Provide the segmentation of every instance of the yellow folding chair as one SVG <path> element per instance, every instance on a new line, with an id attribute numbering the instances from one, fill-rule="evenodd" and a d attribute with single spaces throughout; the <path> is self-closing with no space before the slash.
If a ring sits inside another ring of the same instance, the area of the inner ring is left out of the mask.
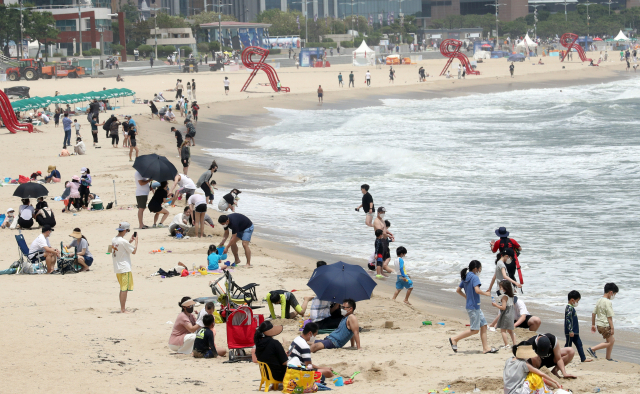
<path id="1" fill-rule="evenodd" d="M 261 376 L 261 382 L 259 388 L 260 391 L 263 384 L 266 384 L 264 392 L 268 392 L 270 388 L 271 384 L 273 384 L 276 391 L 278 391 L 278 385 L 282 383 L 282 381 L 273 380 L 272 376 L 273 376 L 268 365 L 262 362 L 258 362 L 260 370 Z"/>

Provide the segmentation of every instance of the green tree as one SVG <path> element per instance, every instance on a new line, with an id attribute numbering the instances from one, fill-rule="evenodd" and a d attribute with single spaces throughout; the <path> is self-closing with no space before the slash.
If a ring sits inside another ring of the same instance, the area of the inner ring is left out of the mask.
<path id="1" fill-rule="evenodd" d="M 154 53 L 154 47 L 149 45 L 143 44 L 144 45 L 139 45 L 138 48 L 137 48 L 139 52 L 143 57 L 151 54 Z"/>
<path id="2" fill-rule="evenodd" d="M 20 34 L 20 13 L 17 5 L 13 4 L 9 6 L 0 5 L 0 23 L 0 41 L 3 45 L 2 50 L 5 56 L 9 56 L 9 41 L 19 42 Z"/>
<path id="3" fill-rule="evenodd" d="M 272 25 L 269 29 L 270 36 L 297 35 L 306 39 L 305 34 L 305 18 L 300 12 L 296 11 L 283 12 L 279 9 L 271 9 L 260 13 L 257 17 L 257 22 L 262 23 L 268 23 Z M 298 30 L 298 25 L 296 22 L 296 17 L 299 17 L 300 26 L 300 30 Z M 308 24 L 311 33 L 311 27 L 314 22 L 311 19 Z"/>
<path id="4" fill-rule="evenodd" d="M 24 36 L 28 37 L 38 42 L 38 51 L 35 58 L 39 57 L 41 43 L 47 43 L 47 42 L 58 38 L 59 32 L 55 25 L 55 20 L 50 12 L 29 11 L 23 11 Z"/>

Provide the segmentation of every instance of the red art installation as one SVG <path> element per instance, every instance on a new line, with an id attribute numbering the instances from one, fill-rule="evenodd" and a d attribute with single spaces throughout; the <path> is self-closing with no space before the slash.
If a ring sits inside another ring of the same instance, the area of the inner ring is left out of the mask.
<path id="1" fill-rule="evenodd" d="M 572 49 L 575 49 L 579 56 L 582 61 L 590 61 L 593 59 L 588 59 L 582 47 L 576 43 L 577 39 L 578 39 L 578 35 L 571 33 L 566 33 L 561 36 L 560 41 L 561 45 L 567 48 L 561 60 L 561 63 Z"/>
<path id="2" fill-rule="evenodd" d="M 15 133 L 18 131 L 24 131 L 33 132 L 33 125 L 26 123 L 19 123 L 12 106 L 7 96 L 4 92 L 0 91 L 0 117 L 3 123 L 11 133 Z"/>
<path id="3" fill-rule="evenodd" d="M 442 55 L 449 58 L 448 62 L 441 72 L 440 76 L 444 75 L 450 66 L 454 59 L 458 59 L 466 70 L 466 74 L 470 74 L 479 75 L 480 72 L 472 68 L 467 56 L 460 52 L 460 48 L 461 48 L 463 44 L 461 41 L 454 39 L 446 39 L 441 43 L 440 48 Z"/>
<path id="4" fill-rule="evenodd" d="M 271 86 L 274 91 L 278 93 L 277 83 L 279 80 L 277 73 L 274 68 L 264 62 L 270 51 L 260 47 L 252 46 L 244 49 L 241 56 L 244 66 L 253 70 L 250 76 L 240 91 L 245 91 L 255 76 L 259 71 L 264 71 L 267 75 Z M 290 87 L 281 87 L 281 92 L 290 92 Z M 260 56 L 260 58 L 257 62 L 252 59 L 253 55 Z"/>

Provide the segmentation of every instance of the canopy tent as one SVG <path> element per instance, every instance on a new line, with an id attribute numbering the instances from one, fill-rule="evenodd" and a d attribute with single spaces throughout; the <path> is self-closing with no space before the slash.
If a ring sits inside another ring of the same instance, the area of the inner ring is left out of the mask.
<path id="1" fill-rule="evenodd" d="M 614 39 L 614 41 L 627 41 L 629 40 L 627 36 L 620 30 L 618 34 Z"/>
<path id="2" fill-rule="evenodd" d="M 538 46 L 539 45 L 529 38 L 528 34 L 527 34 L 522 41 L 520 41 L 517 45 L 517 47 L 524 47 L 528 46 L 530 48 L 534 48 Z"/>
<path id="3" fill-rule="evenodd" d="M 353 66 L 375 66 L 375 51 L 369 48 L 364 40 L 363 40 L 359 48 L 353 52 Z"/>
<path id="4" fill-rule="evenodd" d="M 102 100 L 120 97 L 132 96 L 136 94 L 132 90 L 124 88 L 117 88 L 100 91 L 95 91 L 77 94 L 70 94 L 58 96 L 34 97 L 27 99 L 15 101 L 11 103 L 14 111 L 22 111 L 46 107 L 52 104 L 71 104 L 85 101 L 89 101 L 94 99 L 98 100 Z"/>

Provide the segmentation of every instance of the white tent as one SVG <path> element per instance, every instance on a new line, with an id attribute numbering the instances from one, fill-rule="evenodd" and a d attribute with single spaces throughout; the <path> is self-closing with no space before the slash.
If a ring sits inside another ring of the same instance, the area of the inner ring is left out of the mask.
<path id="1" fill-rule="evenodd" d="M 363 40 L 359 48 L 353 52 L 353 66 L 375 66 L 375 51 L 368 47 L 365 41 Z"/>
<path id="2" fill-rule="evenodd" d="M 627 41 L 629 40 L 627 36 L 620 30 L 618 35 L 614 38 L 614 41 Z"/>
<path id="3" fill-rule="evenodd" d="M 527 46 L 530 48 L 534 48 L 538 46 L 537 43 L 536 43 L 532 40 L 530 38 L 527 34 L 522 41 L 520 41 L 517 45 L 517 47 L 523 47 Z"/>

